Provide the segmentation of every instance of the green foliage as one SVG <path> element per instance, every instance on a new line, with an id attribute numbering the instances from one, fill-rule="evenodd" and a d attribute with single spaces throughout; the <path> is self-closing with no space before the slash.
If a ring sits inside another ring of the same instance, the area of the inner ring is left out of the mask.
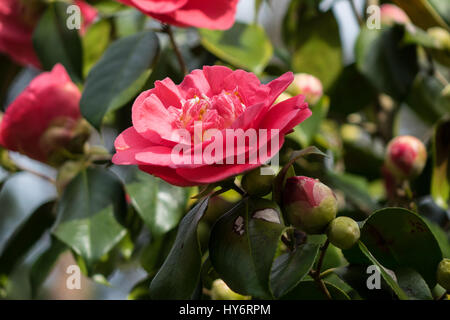
<path id="1" fill-rule="evenodd" d="M 92 68 L 87 78 L 80 104 L 82 114 L 95 128 L 99 129 L 107 112 L 115 110 L 123 106 L 133 98 L 144 85 L 150 75 L 159 51 L 158 39 L 154 33 L 149 31 L 145 31 L 122 38 L 111 44 L 99 62 Z"/>
<path id="2" fill-rule="evenodd" d="M 68 4 L 56 1 L 50 5 L 42 16 L 33 34 L 33 44 L 44 69 L 49 70 L 58 62 L 63 64 L 72 79 L 76 82 L 81 82 L 83 78 L 83 50 L 80 38 L 76 29 L 71 30 L 66 27 L 66 13 Z"/>
<path id="3" fill-rule="evenodd" d="M 202 44 L 212 53 L 221 59 L 237 67 L 245 69 L 253 72 L 259 74 L 263 71 L 271 58 L 273 53 L 273 48 L 264 30 L 261 26 L 253 24 L 249 25 L 237 22 L 230 30 L 224 31 L 219 31 L 204 29 L 199 30 Z"/>

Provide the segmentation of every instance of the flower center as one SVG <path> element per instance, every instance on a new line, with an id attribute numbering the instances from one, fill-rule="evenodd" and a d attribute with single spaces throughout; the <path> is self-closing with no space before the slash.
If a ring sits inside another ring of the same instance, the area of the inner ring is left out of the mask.
<path id="1" fill-rule="evenodd" d="M 181 109 L 175 108 L 171 111 L 176 113 L 175 125 L 179 128 L 187 129 L 190 133 L 194 133 L 194 124 L 200 122 L 201 122 L 203 132 L 209 129 L 216 129 L 221 130 L 229 127 L 234 121 L 239 116 L 245 111 L 246 107 L 241 98 L 237 89 L 230 92 L 224 90 L 219 94 L 212 97 L 209 97 L 203 94 L 201 97 L 195 95 L 193 98 L 183 101 Z"/>

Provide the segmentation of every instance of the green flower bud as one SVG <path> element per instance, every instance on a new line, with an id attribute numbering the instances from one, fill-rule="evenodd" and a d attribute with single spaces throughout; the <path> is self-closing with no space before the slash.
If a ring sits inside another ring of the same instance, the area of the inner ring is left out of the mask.
<path id="1" fill-rule="evenodd" d="M 331 222 L 328 228 L 327 235 L 330 242 L 335 246 L 341 249 L 348 249 L 352 247 L 359 240 L 360 236 L 360 230 L 358 224 L 352 218 L 342 216 L 338 217 Z"/>
<path id="2" fill-rule="evenodd" d="M 268 166 L 262 166 L 247 173 L 242 177 L 241 185 L 248 194 L 252 196 L 263 196 L 271 192 L 272 190 L 273 181 L 275 177 L 275 172 Z M 265 173 L 270 173 L 262 175 L 261 171 L 264 167 Z"/>
<path id="3" fill-rule="evenodd" d="M 212 300 L 248 300 L 251 298 L 248 296 L 244 296 L 237 293 L 236 293 L 229 288 L 224 281 L 220 279 L 216 279 L 213 283 L 212 285 L 211 292 L 211 296 Z"/>
<path id="4" fill-rule="evenodd" d="M 310 234 L 317 234 L 324 233 L 329 223 L 336 217 L 337 207 L 338 206 L 336 197 L 331 189 L 316 179 L 302 176 L 295 176 L 287 179 L 283 195 L 283 202 L 289 222 L 296 227 Z"/>
<path id="5" fill-rule="evenodd" d="M 448 291 L 450 291 L 450 259 L 445 258 L 439 263 L 437 273 L 437 280 L 438 284 Z"/>

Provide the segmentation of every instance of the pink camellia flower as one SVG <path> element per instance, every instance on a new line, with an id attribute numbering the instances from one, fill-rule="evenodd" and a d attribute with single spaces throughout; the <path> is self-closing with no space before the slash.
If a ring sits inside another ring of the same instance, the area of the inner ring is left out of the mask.
<path id="1" fill-rule="evenodd" d="M 380 11 L 381 23 L 385 25 L 391 25 L 395 23 L 404 24 L 409 23 L 410 21 L 409 17 L 407 15 L 402 9 L 395 5 L 391 4 L 384 4 L 380 6 Z"/>
<path id="2" fill-rule="evenodd" d="M 50 162 L 53 153 L 66 146 L 76 134 L 81 121 L 79 106 L 81 94 L 78 88 L 70 79 L 63 65 L 57 64 L 51 72 L 45 72 L 34 78 L 21 94 L 15 99 L 7 109 L 0 124 L 0 144 L 7 149 L 24 154 L 33 159 L 43 162 Z"/>
<path id="3" fill-rule="evenodd" d="M 119 135 L 115 142 L 116 153 L 113 158 L 113 163 L 121 165 L 138 165 L 141 170 L 159 177 L 174 185 L 185 186 L 206 184 L 219 181 L 257 167 L 271 159 L 279 150 L 284 141 L 284 135 L 288 133 L 298 124 L 311 115 L 303 96 L 297 96 L 274 105 L 277 98 L 293 80 L 293 73 L 287 73 L 267 84 L 262 84 L 254 74 L 239 70 L 234 71 L 224 66 L 206 66 L 201 70 L 195 70 L 188 75 L 180 85 L 175 85 L 169 78 L 155 82 L 155 87 L 140 94 L 134 103 L 132 109 L 132 126 Z M 188 161 L 177 161 L 180 148 Z"/>
<path id="4" fill-rule="evenodd" d="M 296 95 L 300 94 L 304 95 L 307 102 L 313 105 L 317 103 L 323 94 L 323 89 L 321 81 L 317 78 L 309 74 L 303 73 L 295 74 L 293 83 L 288 87 L 287 91 L 292 95 Z"/>
<path id="5" fill-rule="evenodd" d="M 194 27 L 212 29 L 218 29 L 222 30 L 229 29 L 234 24 L 237 4 L 239 0 L 216 0 L 212 1 L 196 0 L 118 0 L 118 1 L 136 8 L 146 14 L 164 23 L 182 27 Z"/>
<path id="6" fill-rule="evenodd" d="M 390 172 L 397 178 L 400 179 L 412 178 L 420 174 L 425 166 L 427 155 L 426 149 L 423 143 L 418 139 L 412 136 L 398 136 L 392 140 L 388 145 L 385 158 L 385 163 Z"/>
<path id="7" fill-rule="evenodd" d="M 33 49 L 32 38 L 33 29 L 38 20 L 37 12 L 30 7 L 25 7 L 21 1 L 15 0 L 2 0 L 0 3 L 0 52 L 6 53 L 8 55 L 19 64 L 26 65 L 30 64 L 36 67 L 40 67 L 39 61 Z"/>
<path id="8" fill-rule="evenodd" d="M 337 200 L 332 190 L 327 186 L 316 179 L 303 176 L 296 176 L 287 179 L 283 193 L 283 203 L 290 223 L 296 227 L 303 230 L 308 233 L 314 234 L 324 232 L 329 223 L 336 217 L 337 209 Z"/>
<path id="9" fill-rule="evenodd" d="M 0 51 L 10 56 L 13 60 L 22 65 L 31 65 L 39 69 L 41 66 L 33 47 L 32 38 L 33 32 L 45 7 L 40 1 L 4 0 L 0 1 Z M 80 32 L 82 35 L 90 24 L 91 25 L 97 16 L 97 10 L 81 0 L 76 0 L 74 3 L 79 6 L 83 21 Z"/>

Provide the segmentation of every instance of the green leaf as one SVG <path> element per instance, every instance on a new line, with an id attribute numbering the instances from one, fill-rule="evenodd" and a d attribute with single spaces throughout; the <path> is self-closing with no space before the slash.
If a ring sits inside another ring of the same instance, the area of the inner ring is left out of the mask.
<path id="1" fill-rule="evenodd" d="M 434 300 L 430 290 L 428 286 L 424 280 L 419 273 L 412 269 L 408 268 L 401 268 L 395 271 L 396 276 L 399 285 L 408 296 L 411 300 Z"/>
<path id="2" fill-rule="evenodd" d="M 401 289 L 397 283 L 385 269 L 383 265 L 378 262 L 378 261 L 371 253 L 364 244 L 363 242 L 359 241 L 359 247 L 360 249 L 372 263 L 378 267 L 381 274 L 383 278 L 388 284 L 398 297 L 401 300 L 407 300 L 409 299 L 405 292 Z"/>
<path id="3" fill-rule="evenodd" d="M 260 74 L 264 69 L 273 55 L 273 47 L 264 30 L 261 26 L 253 24 L 249 25 L 237 21 L 232 28 L 226 31 L 203 29 L 199 30 L 202 45 L 209 51 L 221 59 L 237 67 L 242 68 L 255 73 Z"/>
<path id="4" fill-rule="evenodd" d="M 126 235 L 126 229 L 116 221 L 116 217 L 121 216 L 125 211 L 123 186 L 120 181 L 114 174 L 107 170 L 89 168 L 74 178 L 66 188 L 58 207 L 58 220 L 53 232 L 55 236 L 82 257 L 86 263 L 89 275 L 93 270 L 94 265 L 119 242 Z"/>
<path id="5" fill-rule="evenodd" d="M 128 300 L 150 300 L 149 288 L 152 278 L 145 278 L 134 285 L 127 297 Z"/>
<path id="6" fill-rule="evenodd" d="M 102 123 L 105 114 L 109 111 L 115 110 L 123 106 L 137 95 L 150 75 L 157 56 L 159 52 L 159 42 L 154 32 L 146 31 L 116 40 L 110 45 L 105 53 L 98 63 L 93 67 L 89 73 L 80 103 L 81 111 L 83 115 L 95 128 L 99 129 Z"/>
<path id="7" fill-rule="evenodd" d="M 312 268 L 320 246 L 319 244 L 305 244 L 296 248 L 294 252 L 283 254 L 275 260 L 272 270 L 271 277 L 271 287 L 275 297 L 281 297 L 297 286 L 304 278 Z"/>
<path id="8" fill-rule="evenodd" d="M 55 218 L 53 210 L 54 206 L 54 202 L 48 202 L 41 206 L 28 217 L 9 239 L 0 255 L 0 274 L 9 274 L 20 260 L 36 243 L 51 226 L 54 222 Z"/>
<path id="9" fill-rule="evenodd" d="M 442 253 L 443 254 L 443 258 L 450 258 L 450 238 L 444 230 L 436 224 L 432 222 L 425 218 L 424 219 L 434 236 L 438 242 Z"/>
<path id="10" fill-rule="evenodd" d="M 361 110 L 374 101 L 376 101 L 376 92 L 365 77 L 358 71 L 354 63 L 347 66 L 343 69 L 338 78 L 330 89 L 329 93 L 331 101 L 332 108 L 331 112 L 334 114 L 338 113 L 338 114 L 346 116 L 350 114 Z"/>
<path id="11" fill-rule="evenodd" d="M 450 195 L 450 167 L 449 163 L 450 157 L 450 119 L 445 121 L 441 121 L 436 127 L 433 139 L 433 169 L 431 187 L 431 194 L 436 203 L 443 208 L 447 209 Z"/>
<path id="12" fill-rule="evenodd" d="M 334 272 L 341 279 L 346 283 L 352 287 L 352 289 L 356 291 L 360 297 L 364 299 L 371 300 L 392 300 L 394 294 L 391 288 L 386 282 L 383 277 L 380 280 L 380 289 L 374 290 L 369 289 L 367 285 L 367 280 L 373 273 L 367 272 L 367 268 L 371 265 L 371 261 L 366 258 L 368 260 L 368 264 L 358 265 L 352 264 L 335 269 Z M 359 246 L 354 246 L 357 247 L 359 250 Z"/>
<path id="13" fill-rule="evenodd" d="M 201 253 L 199 243 L 197 236 L 197 227 L 200 220 L 203 216 L 208 206 L 209 196 L 202 200 L 186 214 L 180 223 L 175 242 L 167 258 L 151 283 L 150 288 L 150 294 L 152 299 L 190 299 L 195 292 L 200 278 L 201 266 Z"/>
<path id="14" fill-rule="evenodd" d="M 83 70 L 83 76 L 87 76 L 89 72 L 95 63 L 100 59 L 107 47 L 110 41 L 111 25 L 107 20 L 101 20 L 88 27 L 86 34 L 82 37 L 83 52 L 84 56 L 83 59 L 84 63 Z"/>
<path id="15" fill-rule="evenodd" d="M 423 120 L 431 124 L 432 124 L 441 119 L 446 114 L 450 114 L 450 97 L 443 94 L 444 87 L 440 81 L 435 77 L 421 71 L 416 77 L 406 101 L 409 107 Z"/>
<path id="16" fill-rule="evenodd" d="M 62 63 L 74 82 L 81 82 L 83 78 L 82 72 L 83 58 L 83 51 L 78 29 L 69 30 L 66 23 L 67 17 L 67 10 L 68 4 L 61 2 L 53 2 L 48 7 L 40 19 L 33 34 L 33 44 L 42 66 L 46 70 L 50 70 L 57 63 Z"/>
<path id="17" fill-rule="evenodd" d="M 442 253 L 437 241 L 427 225 L 420 216 L 408 210 L 401 208 L 386 208 L 375 212 L 366 221 L 361 230 L 361 240 L 371 253 L 381 264 L 390 269 L 395 270 L 400 267 L 406 267 L 411 268 L 420 273 L 430 287 L 434 287 L 436 283 L 436 270 L 437 266 L 442 259 Z"/>
<path id="18" fill-rule="evenodd" d="M 269 299 L 273 297 L 269 285 L 269 281 L 272 265 L 281 235 L 286 228 L 281 224 L 264 220 L 252 216 L 258 204 L 248 199 L 244 199 L 216 222 L 211 232 L 209 248 L 211 262 L 215 270 L 233 291 L 243 295 L 250 295 L 258 298 Z"/>
<path id="19" fill-rule="evenodd" d="M 337 22 L 331 10 L 324 13 L 320 12 L 311 17 L 302 17 L 298 22 L 295 38 L 297 40 L 292 59 L 292 64 L 294 72 L 300 72 L 312 74 L 320 79 L 326 91 L 331 87 L 343 69 L 341 41 Z"/>
<path id="20" fill-rule="evenodd" d="M 371 83 L 376 88 L 380 91 L 400 100 L 406 96 L 418 70 L 415 45 L 406 45 L 401 43 L 404 35 L 404 31 L 403 27 L 397 25 L 393 27 L 377 30 L 364 27 L 361 31 L 356 44 L 356 64 L 358 69 Z"/>
<path id="21" fill-rule="evenodd" d="M 56 238 L 52 237 L 51 243 L 49 247 L 36 259 L 31 268 L 30 275 L 31 294 L 33 298 L 37 298 L 38 291 L 41 286 L 45 281 L 51 272 L 61 254 L 67 250 L 68 250 L 67 246 Z"/>
<path id="22" fill-rule="evenodd" d="M 448 1 L 444 0 L 428 0 L 430 4 L 434 9 L 442 18 L 446 23 L 448 27 L 449 25 L 450 27 L 450 4 Z"/>
<path id="23" fill-rule="evenodd" d="M 320 289 L 317 283 L 313 280 L 309 279 L 300 282 L 296 288 L 295 288 L 286 295 L 282 297 L 282 300 L 326 300 L 328 299 L 324 292 Z M 349 296 L 342 290 L 336 286 L 326 281 L 324 282 L 333 300 L 350 300 Z"/>
<path id="24" fill-rule="evenodd" d="M 159 179 L 137 170 L 135 180 L 126 185 L 126 189 L 127 193 L 130 197 L 133 206 L 151 231 L 152 237 L 159 237 L 172 229 L 176 226 L 183 215 L 189 195 L 189 189 L 173 186 Z"/>
<path id="25" fill-rule="evenodd" d="M 324 95 L 316 105 L 310 106 L 312 113 L 312 115 L 297 126 L 295 128 L 293 133 L 288 136 L 299 142 L 302 147 L 310 146 L 315 136 L 319 130 L 323 119 L 325 119 L 327 115 L 329 107 L 329 98 Z"/>

